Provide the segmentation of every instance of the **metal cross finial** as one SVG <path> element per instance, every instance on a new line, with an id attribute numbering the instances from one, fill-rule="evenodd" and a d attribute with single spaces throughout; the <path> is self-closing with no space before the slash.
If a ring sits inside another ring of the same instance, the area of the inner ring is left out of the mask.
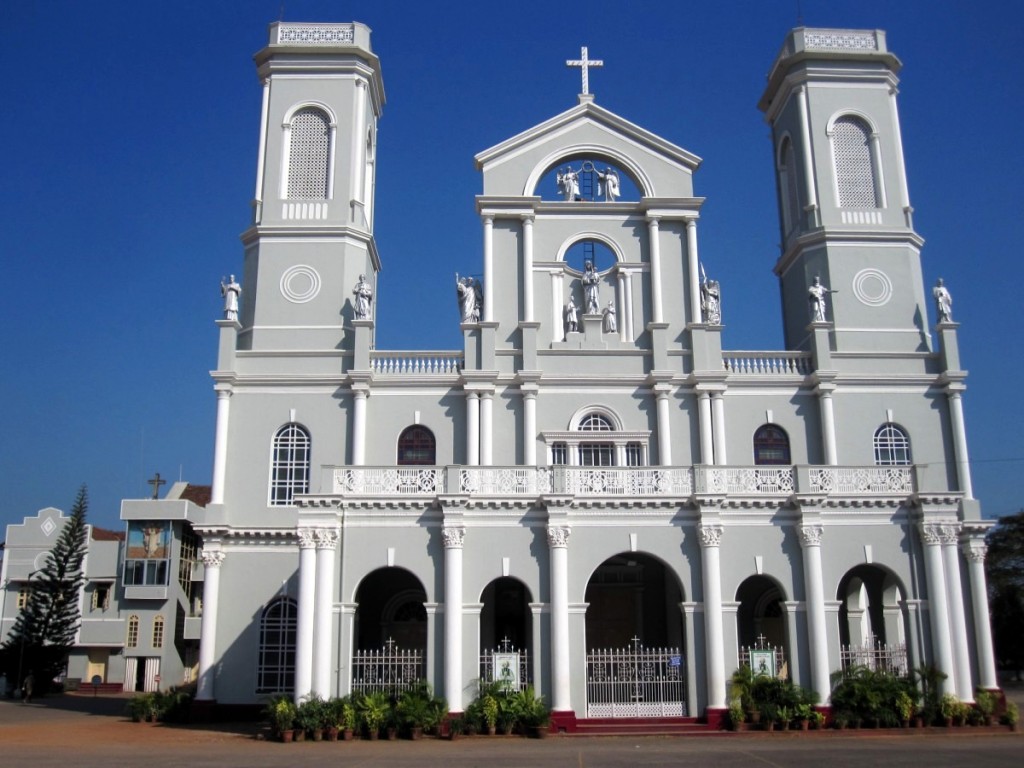
<path id="1" fill-rule="evenodd" d="M 166 481 L 162 479 L 159 473 L 156 473 L 154 478 L 147 481 L 145 481 L 153 487 L 152 499 L 157 501 L 160 486 L 166 485 Z"/>
<path id="2" fill-rule="evenodd" d="M 765 645 L 767 639 L 762 633 L 757 637 L 758 647 L 764 649 Z"/>
<path id="3" fill-rule="evenodd" d="M 589 67 L 600 67 L 604 65 L 603 60 L 590 60 L 588 57 L 588 49 L 586 45 L 581 48 L 581 56 L 579 60 L 567 60 L 566 65 L 572 67 L 580 67 L 582 71 L 582 94 L 589 94 L 589 88 L 588 71 Z"/>

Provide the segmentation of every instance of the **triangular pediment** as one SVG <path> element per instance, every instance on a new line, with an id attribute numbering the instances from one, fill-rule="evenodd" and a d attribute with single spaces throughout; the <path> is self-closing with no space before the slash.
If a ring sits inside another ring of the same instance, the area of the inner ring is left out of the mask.
<path id="1" fill-rule="evenodd" d="M 692 173 L 701 163 L 700 157 L 590 101 L 585 101 L 476 155 L 476 167 L 484 173 L 485 195 L 530 195 L 541 174 L 561 158 L 588 153 L 619 161 L 635 175 L 646 197 L 684 197 L 692 195 Z"/>

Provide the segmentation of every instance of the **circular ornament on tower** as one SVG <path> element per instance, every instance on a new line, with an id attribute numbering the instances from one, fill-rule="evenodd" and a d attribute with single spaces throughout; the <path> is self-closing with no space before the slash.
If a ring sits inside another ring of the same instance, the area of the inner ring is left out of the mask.
<path id="1" fill-rule="evenodd" d="M 318 295 L 321 285 L 321 277 L 314 268 L 304 265 L 295 265 L 284 272 L 281 278 L 280 285 L 281 293 L 288 301 L 299 304 L 309 302 Z"/>
<path id="2" fill-rule="evenodd" d="M 885 273 L 877 269 L 868 268 L 860 271 L 853 277 L 852 286 L 854 294 L 860 302 L 868 306 L 876 307 L 886 304 L 892 296 L 893 290 L 891 281 Z"/>

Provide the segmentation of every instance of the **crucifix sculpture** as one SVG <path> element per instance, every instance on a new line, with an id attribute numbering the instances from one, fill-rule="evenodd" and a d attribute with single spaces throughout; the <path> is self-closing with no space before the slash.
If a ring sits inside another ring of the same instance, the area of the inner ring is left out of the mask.
<path id="1" fill-rule="evenodd" d="M 589 88 L 588 71 L 589 67 L 600 67 L 604 64 L 603 60 L 590 60 L 588 57 L 588 48 L 584 45 L 581 49 L 581 57 L 577 60 L 567 60 L 566 65 L 570 67 L 580 67 L 582 71 L 582 94 L 589 94 Z"/>

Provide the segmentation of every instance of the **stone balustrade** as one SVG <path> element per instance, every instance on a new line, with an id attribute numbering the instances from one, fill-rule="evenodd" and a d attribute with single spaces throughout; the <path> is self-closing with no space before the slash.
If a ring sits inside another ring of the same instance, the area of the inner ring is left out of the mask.
<path id="1" fill-rule="evenodd" d="M 812 371 L 812 362 L 810 353 L 781 351 L 777 352 L 757 351 L 723 351 L 722 355 L 724 369 L 731 374 L 772 375 L 809 375 Z"/>

